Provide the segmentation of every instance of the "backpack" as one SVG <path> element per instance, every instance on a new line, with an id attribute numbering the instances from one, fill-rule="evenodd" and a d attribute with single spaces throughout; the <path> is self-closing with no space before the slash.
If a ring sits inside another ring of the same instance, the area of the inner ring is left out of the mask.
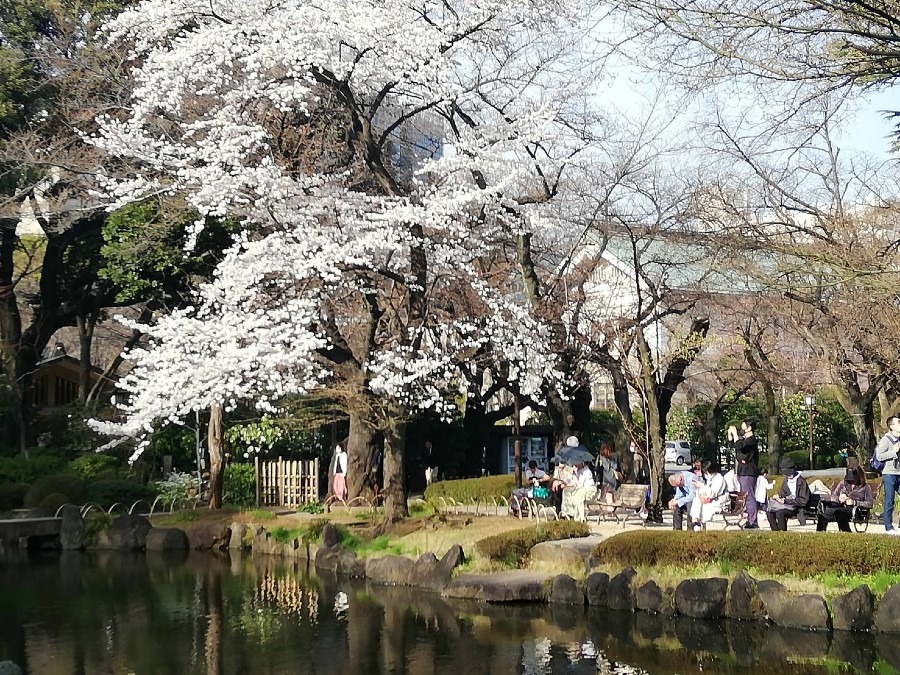
<path id="1" fill-rule="evenodd" d="M 875 471 L 880 473 L 884 469 L 886 462 L 877 459 L 876 450 L 874 450 L 869 460 L 869 464 L 871 468 Z M 891 436 L 888 436 L 893 444 L 898 441 Z"/>

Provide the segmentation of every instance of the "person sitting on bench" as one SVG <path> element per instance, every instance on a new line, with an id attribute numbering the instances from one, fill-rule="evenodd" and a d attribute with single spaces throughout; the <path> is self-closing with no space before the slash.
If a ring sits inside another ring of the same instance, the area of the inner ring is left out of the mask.
<path id="1" fill-rule="evenodd" d="M 784 477 L 784 481 L 777 495 L 770 499 L 767 508 L 767 517 L 772 531 L 787 531 L 787 518 L 795 515 L 809 502 L 810 496 L 809 488 L 805 479 L 797 470 L 793 459 L 786 457 L 781 464 L 781 472 Z"/>
<path id="2" fill-rule="evenodd" d="M 817 531 L 825 531 L 829 522 L 833 521 L 837 522 L 839 530 L 845 532 L 851 532 L 850 524 L 854 506 L 867 509 L 871 508 L 874 502 L 871 488 L 866 482 L 865 474 L 858 466 L 848 467 L 844 478 L 833 490 L 829 501 L 820 502 L 817 517 Z"/>

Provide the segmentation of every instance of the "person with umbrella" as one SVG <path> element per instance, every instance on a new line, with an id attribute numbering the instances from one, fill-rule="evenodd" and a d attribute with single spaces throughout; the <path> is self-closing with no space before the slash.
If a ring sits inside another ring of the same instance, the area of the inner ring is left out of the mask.
<path id="1" fill-rule="evenodd" d="M 567 439 L 566 447 L 557 452 L 557 459 L 560 464 L 574 465 L 575 469 L 574 474 L 569 474 L 569 478 L 557 488 L 562 490 L 561 515 L 568 517 L 581 522 L 586 522 L 585 502 L 596 494 L 596 483 L 592 471 L 586 466 L 587 462 L 594 460 L 594 456 L 583 446 L 578 441 L 576 437 L 572 436 Z"/>

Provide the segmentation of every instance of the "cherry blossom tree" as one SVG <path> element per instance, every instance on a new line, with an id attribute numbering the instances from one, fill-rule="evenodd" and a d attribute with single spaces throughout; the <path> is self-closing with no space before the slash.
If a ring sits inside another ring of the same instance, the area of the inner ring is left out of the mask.
<path id="1" fill-rule="evenodd" d="M 102 119 L 95 143 L 109 153 L 141 167 L 124 181 L 111 176 L 105 189 L 123 204 L 161 193 L 179 193 L 199 214 L 193 233 L 199 235 L 207 218 L 229 216 L 241 219 L 242 229 L 211 282 L 198 293 L 196 306 L 141 328 L 154 338 L 151 347 L 130 352 L 135 367 L 123 385 L 131 394 L 122 424 L 98 426 L 113 434 L 138 437 L 160 422 L 197 410 L 252 400 L 263 410 L 277 406 L 281 397 L 325 386 L 342 393 L 350 415 L 350 497 L 365 491 L 375 431 L 384 434 L 385 511 L 388 521 L 406 514 L 403 427 L 414 409 L 448 410 L 460 379 L 457 364 L 489 341 L 521 374 L 526 359 L 538 370 L 547 351 L 538 322 L 478 264 L 519 232 L 542 227 L 543 201 L 529 198 L 566 155 L 543 151 L 547 145 L 570 146 L 579 142 L 558 119 L 567 102 L 578 90 L 570 63 L 584 37 L 578 5 L 564 1 L 417 3 L 394 0 L 369 4 L 332 0 L 314 5 L 293 1 L 274 5 L 256 0 L 147 0 L 126 11 L 109 25 L 109 39 L 130 46 L 135 87 L 130 107 Z M 459 313 L 452 299 L 462 292 L 477 298 L 480 317 Z"/>

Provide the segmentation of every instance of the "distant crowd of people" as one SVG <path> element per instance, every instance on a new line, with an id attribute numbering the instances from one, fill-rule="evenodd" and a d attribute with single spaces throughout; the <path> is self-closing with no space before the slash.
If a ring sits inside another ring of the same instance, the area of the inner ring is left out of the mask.
<path id="1" fill-rule="evenodd" d="M 759 529 L 759 514 L 764 513 L 772 531 L 786 531 L 791 517 L 805 518 L 804 510 L 811 500 L 811 488 L 791 457 L 782 459 L 780 470 L 785 479 L 775 496 L 767 497 L 775 483 L 769 481 L 767 470 L 759 467 L 759 446 L 750 421 L 745 419 L 739 427 L 731 426 L 727 431 L 729 443 L 734 452 L 734 465 L 722 476 L 720 466 L 713 462 L 695 463 L 692 470 L 672 474 L 668 479 L 675 492 L 668 505 L 673 511 L 673 528 L 678 529 L 689 527 L 696 531 L 702 530 L 715 515 L 724 511 L 731 512 L 742 494 L 745 512 L 743 528 L 748 530 Z M 820 496 L 815 518 L 818 531 L 825 531 L 831 522 L 836 522 L 839 530 L 849 532 L 854 509 L 871 509 L 874 502 L 871 486 L 867 484 L 865 471 L 856 457 L 848 457 L 848 464 L 843 478 L 830 491 L 817 480 L 816 491 Z M 900 462 L 897 458 L 900 447 L 900 418 L 889 418 L 889 432 L 879 444 L 876 455 L 893 461 L 891 499 L 886 494 L 884 520 L 886 532 L 892 533 L 893 494 L 900 486 Z"/>

